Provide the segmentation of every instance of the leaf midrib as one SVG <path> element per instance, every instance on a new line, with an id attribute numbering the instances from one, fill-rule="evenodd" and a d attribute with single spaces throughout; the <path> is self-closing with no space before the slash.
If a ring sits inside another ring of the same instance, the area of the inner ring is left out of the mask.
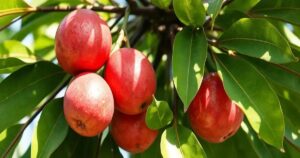
<path id="1" fill-rule="evenodd" d="M 189 92 L 189 86 L 190 74 L 191 64 L 191 60 L 192 48 L 194 35 L 192 32 L 192 37 L 191 37 L 189 50 L 188 55 L 188 66 L 187 75 L 186 86 L 187 84 L 185 95 L 186 93 L 185 103 L 188 104 L 188 100 L 189 100 L 188 96 Z M 186 104 L 185 106 L 187 106 Z"/>
<path id="2" fill-rule="evenodd" d="M 226 43 L 227 40 L 227 42 L 230 41 L 239 40 L 243 40 L 257 42 L 265 43 L 270 45 L 284 52 L 286 52 L 283 50 L 285 49 L 282 49 L 278 46 L 275 44 L 268 41 L 261 40 L 257 39 L 249 38 L 230 38 L 226 39 L 219 41 L 222 43 Z M 287 53 L 283 53 L 285 54 Z"/>

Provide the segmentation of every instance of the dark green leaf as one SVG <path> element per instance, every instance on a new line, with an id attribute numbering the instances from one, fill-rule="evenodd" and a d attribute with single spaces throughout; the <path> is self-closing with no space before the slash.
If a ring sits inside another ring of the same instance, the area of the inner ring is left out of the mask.
<path id="1" fill-rule="evenodd" d="M 242 0 L 234 0 L 228 5 L 227 9 L 232 10 L 234 10 L 246 13 L 248 11 L 257 4 L 260 0 L 246 0 L 248 1 Z"/>
<path id="2" fill-rule="evenodd" d="M 216 19 L 215 23 L 217 24 L 214 24 L 224 29 L 225 30 L 227 30 L 231 25 L 237 21 L 242 18 L 246 18 L 247 16 L 247 15 L 239 11 L 233 10 L 226 10 L 224 13 L 224 14 L 219 15 Z"/>
<path id="3" fill-rule="evenodd" d="M 10 144 L 13 140 L 21 128 L 23 126 L 20 124 L 16 124 L 18 125 L 15 125 L 7 129 L 6 129 L 0 133 L 0 156 L 2 156 L 3 152 L 8 148 Z M 13 152 L 11 152 L 9 155 L 9 157 L 12 157 Z M 13 151 L 15 150 L 11 150 Z"/>
<path id="4" fill-rule="evenodd" d="M 176 126 L 174 126 L 166 129 L 163 133 L 161 139 L 161 152 L 164 158 L 180 158 L 178 157 L 185 158 L 206 158 L 206 155 L 201 145 L 192 131 L 180 125 Z"/>
<path id="5" fill-rule="evenodd" d="M 170 0 L 151 0 L 151 3 L 156 6 L 162 9 L 168 9 L 168 8 L 170 5 L 172 1 Z"/>
<path id="6" fill-rule="evenodd" d="M 220 46 L 224 47 L 228 49 L 234 50 L 238 53 L 262 59 L 263 60 L 275 63 L 286 63 L 298 60 L 293 54 L 289 45 L 287 41 L 272 24 L 267 21 L 263 19 L 253 19 L 243 18 L 238 21 L 231 26 L 228 30 L 226 30 L 220 38 Z"/>
<path id="7" fill-rule="evenodd" d="M 29 6 L 22 0 L 1 0 L 0 3 L 1 4 L 0 7 L 0 15 L 2 15 L 4 13 L 14 10 L 23 9 Z M 14 15 L 10 15 L 3 17 L 0 18 L 0 28 L 4 26 L 14 19 L 15 18 L 19 16 L 21 14 L 12 14 Z"/>
<path id="8" fill-rule="evenodd" d="M 67 137 L 65 139 L 62 143 L 55 151 L 51 156 L 51 158 L 56 158 L 60 157 L 65 158 L 70 158 L 75 157 L 76 148 L 79 146 L 80 140 L 83 138 L 77 134 L 70 128 L 69 128 Z"/>
<path id="9" fill-rule="evenodd" d="M 193 26 L 195 27 L 202 26 L 205 20 L 205 8 L 204 8 L 202 0 L 173 0 L 173 5 L 175 13 L 179 20 L 183 23 L 188 26 Z"/>
<path id="10" fill-rule="evenodd" d="M 251 12 L 252 14 L 256 14 L 260 15 L 264 17 L 269 17 L 278 20 L 286 21 L 295 24 L 300 25 L 300 21 L 299 17 L 300 11 L 300 1 L 298 0 L 261 0 L 253 9 Z"/>
<path id="11" fill-rule="evenodd" d="M 29 114 L 34 111 L 34 109 L 47 101 L 48 97 L 52 96 L 62 85 L 69 77 L 57 66 L 49 62 L 37 62 L 37 63 L 26 66 L 16 71 L 0 83 L 0 87 L 1 91 L 0 96 L 0 120 L 4 120 L 0 122 L 0 131 L 1 131 L 15 123 L 25 116 Z"/>
<path id="12" fill-rule="evenodd" d="M 148 107 L 146 115 L 146 123 L 149 128 L 154 129 L 159 129 L 164 127 L 169 124 L 170 124 L 173 119 L 173 113 L 170 108 L 167 102 L 165 101 L 158 101 L 155 99 L 154 98 L 150 106 Z"/>
<path id="13" fill-rule="evenodd" d="M 203 147 L 206 152 L 208 158 L 254 158 L 258 158 L 258 156 L 249 142 L 246 135 L 243 131 L 239 130 L 235 135 L 224 142 L 220 143 L 210 143 L 205 141 L 201 141 L 201 143 Z"/>
<path id="14" fill-rule="evenodd" d="M 258 69 L 245 60 L 238 57 L 230 57 L 226 55 L 219 55 L 217 62 L 218 71 L 223 80 L 225 90 L 232 100 L 237 103 L 246 115 L 252 127 L 264 141 L 280 149 L 282 145 L 284 133 L 284 123 L 283 114 L 281 109 L 279 100 L 276 94 L 266 79 L 261 73 Z"/>
<path id="15" fill-rule="evenodd" d="M 15 71 L 25 65 L 26 65 L 26 63 L 18 59 L 14 58 L 7 58 L 5 59 L 0 59 L 0 74 L 6 73 L 10 73 Z"/>
<path id="16" fill-rule="evenodd" d="M 207 41 L 204 33 L 202 29 L 192 29 L 187 27 L 180 32 L 176 35 L 173 47 L 172 65 L 173 71 L 173 80 L 177 91 L 180 98 L 184 104 L 185 108 L 187 109 L 190 103 L 195 96 L 201 84 L 204 73 L 204 68 L 205 62 L 207 55 Z"/>
<path id="17" fill-rule="evenodd" d="M 104 140 L 104 141 L 101 146 L 99 154 L 100 155 L 102 155 L 98 157 L 100 158 L 101 157 L 107 158 L 105 157 L 110 158 L 122 158 L 122 156 L 120 152 L 118 147 L 113 140 L 110 134 L 108 134 Z"/>
<path id="18" fill-rule="evenodd" d="M 64 140 L 67 134 L 68 130 L 68 126 L 64 117 L 63 108 L 63 99 L 56 99 L 49 103 L 43 111 L 39 120 L 38 123 L 37 127 L 34 132 L 31 147 L 31 154 L 33 157 L 42 158 L 48 158 Z"/>

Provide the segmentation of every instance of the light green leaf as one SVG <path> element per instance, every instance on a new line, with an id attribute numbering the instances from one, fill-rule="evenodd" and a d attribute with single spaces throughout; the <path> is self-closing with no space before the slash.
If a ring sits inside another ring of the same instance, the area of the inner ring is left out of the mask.
<path id="1" fill-rule="evenodd" d="M 231 50 L 238 51 L 236 52 L 253 57 L 259 58 L 266 61 L 276 63 L 286 63 L 296 61 L 298 60 L 293 54 L 289 45 L 287 41 L 271 23 L 264 19 L 255 19 L 243 18 L 238 21 L 232 25 L 229 29 L 225 31 L 219 40 L 220 46 L 224 47 Z"/>
<path id="2" fill-rule="evenodd" d="M 184 24 L 188 26 L 198 27 L 203 25 L 203 24 L 205 20 L 205 8 L 204 8 L 202 0 L 173 0 L 173 5 L 175 13 L 179 20 Z"/>
<path id="3" fill-rule="evenodd" d="M 292 23 L 298 25 L 300 25 L 300 20 L 299 16 L 300 12 L 300 1 L 298 0 L 262 0 L 251 10 L 251 14 L 256 14 L 265 17 L 274 18 L 272 19 L 280 20 L 286 22 Z"/>
<path id="4" fill-rule="evenodd" d="M 61 88 L 62 84 L 66 82 L 69 77 L 62 69 L 55 65 L 49 62 L 39 62 L 34 64 L 28 65 L 16 71 L 6 78 L 0 83 L 0 87 L 1 91 L 0 96 L 0 120 L 6 120 L 4 121 L 0 121 L 0 131 L 1 131 L 15 123 L 25 116 L 33 112 L 35 108 L 41 105 L 47 101 L 48 97 L 52 96 L 57 90 Z"/>
<path id="5" fill-rule="evenodd" d="M 23 9 L 29 7 L 28 4 L 27 4 L 22 0 L 0 0 L 0 15 L 9 11 L 16 9 Z M 14 19 L 15 18 L 19 16 L 21 14 L 12 14 L 14 15 L 10 15 L 3 17 L 0 18 L 0 28 L 4 26 Z"/>
<path id="6" fill-rule="evenodd" d="M 68 126 L 64 117 L 63 108 L 63 99 L 56 99 L 49 103 L 44 109 L 38 122 L 37 128 L 35 130 L 33 134 L 31 148 L 31 157 L 34 158 L 48 158 L 56 149 L 63 141 L 67 135 L 68 131 Z"/>
<path id="7" fill-rule="evenodd" d="M 20 124 L 16 124 L 18 125 L 15 125 L 7 129 L 6 129 L 0 133 L 0 155 L 1 157 L 4 155 L 2 155 L 4 151 L 8 148 L 10 144 L 13 140 L 21 128 L 23 126 Z M 10 152 L 9 156 L 7 157 L 12 157 L 13 152 Z M 14 149 L 16 147 L 12 148 Z M 15 150 L 11 150 L 13 151 Z"/>
<path id="8" fill-rule="evenodd" d="M 173 75 L 173 79 L 175 86 L 180 98 L 184 104 L 186 110 L 187 109 L 192 100 L 195 96 L 201 84 L 203 78 L 204 72 L 204 67 L 207 55 L 207 41 L 204 33 L 202 29 L 194 29 L 186 27 L 180 32 L 176 35 L 173 47 L 172 65 Z"/>
<path id="9" fill-rule="evenodd" d="M 173 0 L 151 0 L 151 3 L 159 8 L 164 9 L 168 9 L 172 1 Z"/>
<path id="10" fill-rule="evenodd" d="M 159 129 L 164 127 L 171 123 L 171 122 L 173 119 L 173 114 L 167 102 L 165 101 L 158 101 L 154 98 L 150 106 L 148 107 L 146 115 L 146 122 L 147 126 L 151 129 Z"/>
<path id="11" fill-rule="evenodd" d="M 206 158 L 206 155 L 201 145 L 197 139 L 197 138 L 191 130 L 184 127 L 180 125 L 176 126 L 174 126 L 166 129 L 163 133 L 161 139 L 161 152 L 164 158 Z"/>
<path id="12" fill-rule="evenodd" d="M 223 0 L 207 0 L 208 6 L 207 10 L 207 14 L 212 17 L 213 21 L 214 21 L 214 20 L 217 16 L 221 9 Z"/>
<path id="13" fill-rule="evenodd" d="M 7 40 L 0 44 L 0 59 L 12 58 L 16 58 L 26 63 L 32 63 L 37 61 L 37 60 L 33 53 L 25 46 L 20 42 L 15 40 Z"/>
<path id="14" fill-rule="evenodd" d="M 279 100 L 276 94 L 266 79 L 258 69 L 245 60 L 238 57 L 230 57 L 226 55 L 219 55 L 217 62 L 218 72 L 223 80 L 225 90 L 229 96 L 234 102 L 238 104 L 245 114 L 255 132 L 267 143 L 276 147 L 279 149 L 282 147 L 283 138 L 284 134 L 284 123 L 283 114 L 281 109 Z"/>

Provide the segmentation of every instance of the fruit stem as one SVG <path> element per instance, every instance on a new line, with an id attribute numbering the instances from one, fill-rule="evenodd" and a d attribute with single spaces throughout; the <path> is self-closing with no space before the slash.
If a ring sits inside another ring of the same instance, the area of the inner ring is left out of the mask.
<path id="1" fill-rule="evenodd" d="M 2 158 L 6 158 L 10 152 L 17 143 L 20 138 L 25 130 L 32 122 L 40 113 L 51 100 L 55 98 L 55 97 L 67 84 L 71 77 L 68 73 L 63 79 L 63 80 L 51 94 L 44 100 L 43 101 L 42 105 L 40 106 L 39 107 L 36 111 L 27 121 L 21 128 L 16 135 L 13 140 L 9 145 L 8 147 L 2 156 Z"/>
<path id="2" fill-rule="evenodd" d="M 126 45 L 127 48 L 130 48 L 130 44 L 129 39 L 127 32 L 127 27 L 128 19 L 130 12 L 130 7 L 127 7 L 125 11 L 124 19 L 122 27 L 122 29 L 124 32 L 124 38 Z"/>

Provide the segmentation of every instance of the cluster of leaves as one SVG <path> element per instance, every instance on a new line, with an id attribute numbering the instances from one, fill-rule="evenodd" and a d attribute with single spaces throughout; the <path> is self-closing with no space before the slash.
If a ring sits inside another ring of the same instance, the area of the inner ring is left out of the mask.
<path id="1" fill-rule="evenodd" d="M 273 157 L 300 157 L 300 98 L 300 64 L 297 59 L 300 55 L 300 0 L 209 0 L 205 1 L 197 0 L 150 0 L 127 1 L 131 6 L 131 10 L 155 5 L 158 16 L 151 15 L 147 12 L 129 18 L 126 30 L 130 43 L 149 57 L 155 68 L 158 82 L 157 87 L 156 98 L 147 110 L 146 122 L 149 128 L 160 130 L 160 135 L 149 149 L 143 153 L 129 156 L 134 158 L 163 157 L 183 157 L 187 158 L 202 157 L 250 157 L 260 157 L 264 158 Z M 89 1 L 76 0 L 72 1 L 64 0 L 31 0 L 30 5 L 21 0 L 0 0 L 0 125 L 0 155 L 23 157 L 122 157 L 118 147 L 113 141 L 107 129 L 99 137 L 87 138 L 79 136 L 68 128 L 63 116 L 62 99 L 56 95 L 65 87 L 70 78 L 57 64 L 54 51 L 54 34 L 58 24 L 67 13 L 53 10 L 48 12 L 32 12 L 32 8 L 37 6 L 41 8 L 61 5 L 78 6 L 92 4 L 97 6 L 108 5 L 116 7 L 121 7 L 119 3 L 107 0 Z M 216 144 L 207 143 L 193 133 L 186 118 L 185 112 L 200 87 L 203 76 L 210 71 L 217 71 L 221 77 L 226 91 L 232 100 L 236 102 L 245 114 L 246 118 L 237 134 L 224 143 Z M 32 120 L 42 111 L 32 134 L 31 143 L 25 154 L 17 155 L 22 145 L 16 146 L 23 131 L 32 125 Z M 114 41 L 118 41 L 118 37 L 122 28 L 122 14 L 100 12 L 101 16 L 106 19 L 111 26 Z M 20 18 L 22 26 L 5 27 Z"/>

